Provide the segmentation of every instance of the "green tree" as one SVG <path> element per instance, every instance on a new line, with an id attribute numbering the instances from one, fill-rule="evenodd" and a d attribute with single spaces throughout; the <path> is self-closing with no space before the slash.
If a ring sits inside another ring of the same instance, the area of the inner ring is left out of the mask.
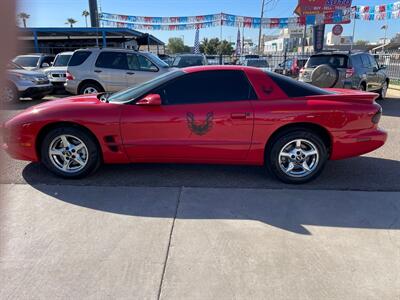
<path id="1" fill-rule="evenodd" d="M 68 18 L 67 20 L 68 21 L 64 23 L 66 24 L 70 24 L 71 29 L 73 26 L 73 24 L 77 23 L 77 21 L 76 20 L 72 18 Z"/>
<path id="2" fill-rule="evenodd" d="M 82 15 L 85 19 L 86 27 L 88 27 L 87 18 L 90 14 L 88 10 L 85 9 L 82 13 Z"/>
<path id="3" fill-rule="evenodd" d="M 26 25 L 26 20 L 29 19 L 30 15 L 26 13 L 22 12 L 17 15 L 17 17 L 21 19 L 23 23 L 24 28 L 28 27 Z"/>
<path id="4" fill-rule="evenodd" d="M 214 38 L 210 39 L 204 38 L 201 43 L 200 46 L 200 51 L 208 55 L 215 55 L 220 54 L 227 55 L 231 55 L 234 49 L 233 48 L 232 44 L 227 41 L 228 40 L 224 40 L 221 42 L 218 38 Z"/>
<path id="5" fill-rule="evenodd" d="M 171 38 L 169 38 L 167 46 L 171 54 L 181 53 L 190 52 L 190 47 L 184 45 L 183 39 L 175 37 Z"/>
<path id="6" fill-rule="evenodd" d="M 234 50 L 232 44 L 226 40 L 224 40 L 219 44 L 218 49 L 220 54 L 221 53 L 223 55 L 230 55 L 232 54 Z"/>

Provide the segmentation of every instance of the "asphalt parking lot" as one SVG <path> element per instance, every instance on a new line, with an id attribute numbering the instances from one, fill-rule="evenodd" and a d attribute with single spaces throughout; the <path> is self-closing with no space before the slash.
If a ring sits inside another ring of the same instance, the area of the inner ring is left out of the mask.
<path id="1" fill-rule="evenodd" d="M 387 144 L 375 152 L 356 158 L 328 163 L 322 176 L 310 184 L 299 186 L 281 184 L 258 167 L 187 165 L 104 165 L 95 175 L 83 180 L 62 180 L 53 176 L 39 164 L 12 160 L 2 153 L 0 228 L 0 299 L 43 299 L 102 299 L 109 298 L 128 299 L 396 299 L 400 299 L 400 108 L 400 92 L 391 90 L 390 99 L 381 102 L 384 114 L 380 125 L 390 133 Z M 4 109 L 3 119 L 33 104 L 28 100 Z"/>

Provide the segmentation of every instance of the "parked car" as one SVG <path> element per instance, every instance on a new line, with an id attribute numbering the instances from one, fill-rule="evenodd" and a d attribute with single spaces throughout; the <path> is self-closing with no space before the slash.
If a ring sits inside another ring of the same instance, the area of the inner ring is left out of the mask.
<path id="1" fill-rule="evenodd" d="M 126 49 L 104 48 L 92 48 L 86 49 L 76 50 L 69 61 L 67 68 L 67 80 L 65 85 L 66 91 L 75 94 L 88 94 L 102 92 L 115 92 L 129 87 L 133 87 L 156 77 L 161 74 L 171 71 L 170 66 L 155 55 L 149 52 L 140 52 Z"/>
<path id="2" fill-rule="evenodd" d="M 51 66 L 54 60 L 55 56 L 51 54 L 43 54 L 40 53 L 36 54 L 18 55 L 13 59 L 13 63 L 14 62 L 20 66 L 28 70 L 41 70 L 47 68 Z"/>
<path id="3" fill-rule="evenodd" d="M 53 88 L 46 75 L 41 72 L 27 70 L 13 62 L 9 62 L 7 65 L 6 78 L 6 82 L 5 86 L 2 91 L 1 96 L 3 103 L 9 103 L 17 101 L 21 97 L 27 97 L 31 98 L 35 100 L 41 99 L 52 92 Z"/>
<path id="4" fill-rule="evenodd" d="M 175 57 L 172 64 L 172 67 L 182 68 L 186 67 L 197 66 L 207 65 L 208 64 L 207 60 L 205 56 L 201 54 L 179 54 L 175 56 Z"/>
<path id="5" fill-rule="evenodd" d="M 174 59 L 172 56 L 165 54 L 158 54 L 158 57 L 163 61 L 169 65 L 171 65 Z"/>
<path id="6" fill-rule="evenodd" d="M 384 71 L 385 66 L 379 66 L 375 58 L 370 53 L 352 52 L 329 52 L 312 55 L 308 60 L 304 68 L 300 72 L 299 80 L 305 82 L 310 83 L 316 86 L 324 88 L 330 88 L 334 87 L 339 88 L 358 89 L 358 90 L 375 92 L 379 93 L 381 99 L 385 98 L 390 80 Z"/>
<path id="7" fill-rule="evenodd" d="M 238 63 L 238 64 L 243 65 L 246 60 L 251 59 L 259 59 L 260 57 L 259 55 L 255 54 L 246 54 L 241 56 L 240 57 Z"/>
<path id="8" fill-rule="evenodd" d="M 292 58 L 289 58 L 279 64 L 277 68 L 275 68 L 274 72 L 295 78 L 299 76 L 300 71 L 305 65 L 308 59 L 308 57 L 296 57 Z"/>
<path id="9" fill-rule="evenodd" d="M 267 60 L 263 58 L 255 58 L 251 59 L 246 59 L 243 64 L 245 66 L 255 67 L 260 68 L 265 71 L 271 71 L 271 68 L 270 68 Z"/>
<path id="10" fill-rule="evenodd" d="M 336 160 L 360 155 L 377 149 L 385 143 L 388 134 L 378 126 L 382 111 L 380 105 L 375 102 L 376 94 L 342 89 L 324 90 L 272 72 L 265 72 L 260 69 L 240 66 L 203 66 L 176 70 L 162 75 L 136 87 L 107 96 L 103 94 L 78 96 L 61 99 L 36 106 L 25 111 L 5 123 L 4 134 L 5 147 L 10 155 L 17 159 L 42 162 L 53 173 L 66 178 L 79 178 L 92 173 L 103 163 L 206 163 L 256 165 L 263 166 L 282 181 L 290 183 L 303 183 L 317 177 L 321 172 L 327 160 Z"/>
<path id="11" fill-rule="evenodd" d="M 63 52 L 58 54 L 57 54 L 51 67 L 48 68 L 44 70 L 44 72 L 48 77 L 50 81 L 56 89 L 64 89 L 64 85 L 66 81 L 66 76 L 67 66 L 70 59 L 73 53 L 74 52 Z"/>

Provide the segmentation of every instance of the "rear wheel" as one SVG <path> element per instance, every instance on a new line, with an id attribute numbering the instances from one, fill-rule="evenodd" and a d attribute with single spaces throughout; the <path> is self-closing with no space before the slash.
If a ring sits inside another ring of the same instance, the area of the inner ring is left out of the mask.
<path id="1" fill-rule="evenodd" d="M 305 183 L 314 179 L 321 173 L 328 157 L 327 152 L 327 148 L 319 135 L 305 129 L 297 129 L 286 131 L 277 136 L 267 150 L 265 161 L 267 170 L 283 182 L 296 184 Z"/>
<path id="2" fill-rule="evenodd" d="M 79 90 L 79 94 L 96 94 L 104 91 L 102 87 L 98 84 L 94 82 L 90 82 L 82 85 Z"/>
<path id="3" fill-rule="evenodd" d="M 68 127 L 66 128 L 57 128 L 49 132 L 45 137 L 41 145 L 41 159 L 43 164 L 52 172 L 59 176 L 66 178 L 80 178 L 88 175 L 96 170 L 100 166 L 101 158 L 100 151 L 94 138 L 85 131 L 79 128 Z"/>

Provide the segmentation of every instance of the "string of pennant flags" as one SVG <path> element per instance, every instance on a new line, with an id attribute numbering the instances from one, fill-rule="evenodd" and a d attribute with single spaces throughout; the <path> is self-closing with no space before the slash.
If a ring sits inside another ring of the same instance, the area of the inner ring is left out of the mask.
<path id="1" fill-rule="evenodd" d="M 322 14 L 306 16 L 282 18 L 264 18 L 241 16 L 223 13 L 194 16 L 174 17 L 159 17 L 131 16 L 101 12 L 100 17 L 103 26 L 118 27 L 139 30 L 190 30 L 222 26 L 253 28 L 294 28 L 306 25 L 337 24 L 343 24 L 350 23 L 352 19 L 356 19 L 373 21 L 375 20 L 400 19 L 400 1 L 394 3 L 374 6 L 354 6 L 350 8 Z"/>

